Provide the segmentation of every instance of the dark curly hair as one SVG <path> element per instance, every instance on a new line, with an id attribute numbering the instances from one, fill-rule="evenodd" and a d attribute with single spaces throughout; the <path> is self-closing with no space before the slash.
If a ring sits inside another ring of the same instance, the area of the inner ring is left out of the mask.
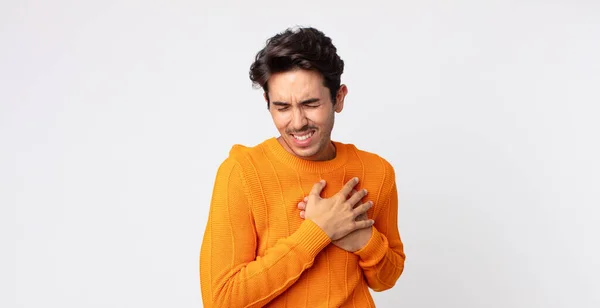
<path id="1" fill-rule="evenodd" d="M 333 104 L 336 104 L 336 94 L 340 87 L 344 64 L 343 60 L 338 56 L 336 47 L 332 44 L 332 40 L 322 32 L 312 27 L 301 27 L 297 28 L 290 28 L 268 39 L 264 48 L 258 52 L 250 68 L 250 78 L 255 88 L 262 87 L 266 94 L 268 91 L 268 81 L 271 75 L 275 73 L 289 71 L 297 68 L 317 71 L 324 77 L 324 86 L 329 89 Z M 269 108 L 270 103 L 267 96 L 267 107 Z"/>

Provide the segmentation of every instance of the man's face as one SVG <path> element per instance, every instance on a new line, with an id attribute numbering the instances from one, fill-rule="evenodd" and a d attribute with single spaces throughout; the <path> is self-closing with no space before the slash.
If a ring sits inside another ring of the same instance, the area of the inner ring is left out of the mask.
<path id="1" fill-rule="evenodd" d="M 309 160 L 322 160 L 331 159 L 334 151 L 330 138 L 334 123 L 334 113 L 342 111 L 344 98 L 347 92 L 346 86 L 342 85 L 337 93 L 336 104 L 332 103 L 329 89 L 324 86 L 322 75 L 315 71 L 298 69 L 274 74 L 269 78 L 268 84 L 270 103 L 269 109 L 275 125 L 282 137 L 278 140 L 287 150 L 298 157 Z"/>

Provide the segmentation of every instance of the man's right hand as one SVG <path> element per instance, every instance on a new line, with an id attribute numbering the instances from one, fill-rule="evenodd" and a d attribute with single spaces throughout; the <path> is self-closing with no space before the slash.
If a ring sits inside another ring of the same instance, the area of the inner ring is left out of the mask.
<path id="1" fill-rule="evenodd" d="M 368 202 L 355 206 L 368 192 L 364 189 L 359 191 L 348 197 L 358 182 L 358 178 L 354 178 L 347 182 L 341 190 L 332 197 L 324 199 L 320 195 L 326 184 L 324 180 L 314 185 L 309 195 L 304 214 L 305 218 L 311 220 L 319 226 L 329 237 L 333 241 L 337 240 L 356 230 L 369 227 L 373 225 L 374 221 L 369 219 L 363 220 L 356 220 L 357 217 L 365 213 L 372 205 Z"/>

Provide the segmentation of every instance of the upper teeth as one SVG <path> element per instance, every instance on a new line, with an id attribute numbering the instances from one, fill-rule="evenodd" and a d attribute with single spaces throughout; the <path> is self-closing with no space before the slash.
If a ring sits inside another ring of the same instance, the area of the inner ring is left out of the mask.
<path id="1" fill-rule="evenodd" d="M 300 136 L 298 135 L 292 135 L 298 140 L 305 140 L 312 136 L 313 132 L 311 132 L 305 135 Z"/>

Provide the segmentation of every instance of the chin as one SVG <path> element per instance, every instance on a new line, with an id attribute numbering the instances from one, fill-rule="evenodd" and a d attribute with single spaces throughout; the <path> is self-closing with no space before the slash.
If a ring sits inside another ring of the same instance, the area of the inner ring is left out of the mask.
<path id="1" fill-rule="evenodd" d="M 309 147 L 311 148 L 293 148 L 295 154 L 300 157 L 305 158 L 309 158 L 313 157 L 319 152 L 317 148 Z"/>
<path id="2" fill-rule="evenodd" d="M 286 137 L 288 146 L 290 147 L 296 156 L 304 158 L 308 158 L 312 157 L 316 155 L 320 152 L 321 148 L 321 141 L 316 135 L 311 138 L 310 143 L 306 145 L 302 145 L 298 144 L 293 136 L 287 135 Z"/>

